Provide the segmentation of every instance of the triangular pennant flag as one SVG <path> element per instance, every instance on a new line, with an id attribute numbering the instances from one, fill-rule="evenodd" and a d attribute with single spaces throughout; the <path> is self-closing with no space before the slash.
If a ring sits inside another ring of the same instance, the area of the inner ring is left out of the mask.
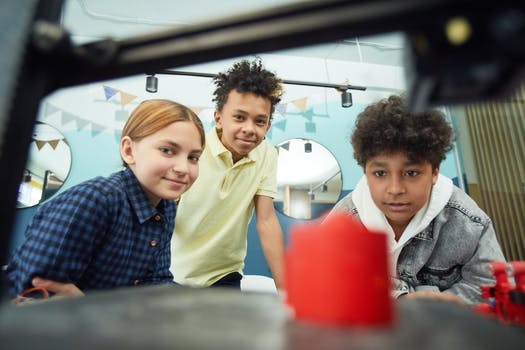
<path id="1" fill-rule="evenodd" d="M 286 142 L 280 146 L 282 148 L 288 151 L 289 151 L 290 142 Z"/>
<path id="2" fill-rule="evenodd" d="M 77 123 L 77 128 L 80 129 L 84 128 L 85 126 L 89 124 L 89 121 L 78 118 L 75 119 Z"/>
<path id="3" fill-rule="evenodd" d="M 287 104 L 286 104 L 281 103 L 276 106 L 276 110 L 281 114 L 284 115 L 286 114 Z"/>
<path id="4" fill-rule="evenodd" d="M 316 131 L 316 123 L 310 122 L 306 122 L 305 125 L 305 131 L 309 133 L 315 133 Z"/>
<path id="5" fill-rule="evenodd" d="M 41 149 L 47 142 L 48 141 L 34 140 L 38 149 L 38 150 L 42 150 Z"/>
<path id="6" fill-rule="evenodd" d="M 311 122 L 312 122 L 313 117 L 314 113 L 313 112 L 313 108 L 312 108 L 308 109 L 308 110 L 304 112 L 302 116 L 307 119 Z"/>
<path id="7" fill-rule="evenodd" d="M 123 121 L 127 120 L 129 116 L 129 112 L 123 109 L 121 110 L 116 110 L 114 114 L 114 117 L 116 121 Z"/>
<path id="8" fill-rule="evenodd" d="M 272 130 L 273 132 L 272 128 L 270 128 L 267 133 L 266 136 L 267 139 L 271 139 L 272 137 Z"/>
<path id="9" fill-rule="evenodd" d="M 53 105 L 49 103 L 46 103 L 45 109 L 45 113 L 44 114 L 46 117 L 51 115 L 59 111 L 60 111 L 60 109 Z"/>
<path id="10" fill-rule="evenodd" d="M 199 114 L 203 109 L 204 108 L 198 107 L 189 107 L 195 114 L 199 115 Z"/>
<path id="11" fill-rule="evenodd" d="M 60 139 L 54 139 L 56 140 L 51 140 L 47 141 L 50 146 L 51 146 L 53 150 L 55 150 L 57 146 L 60 141 Z"/>
<path id="12" fill-rule="evenodd" d="M 120 97 L 121 95 L 120 101 L 122 106 L 123 106 L 134 100 L 137 96 L 121 91 L 120 92 Z"/>
<path id="13" fill-rule="evenodd" d="M 91 136 L 94 137 L 99 135 L 105 128 L 103 125 L 92 123 L 91 128 Z"/>
<path id="14" fill-rule="evenodd" d="M 306 111 L 306 107 L 307 99 L 306 97 L 300 99 L 294 100 L 292 102 L 300 111 L 304 112 Z"/>
<path id="15" fill-rule="evenodd" d="M 286 131 L 286 126 L 287 120 L 283 119 L 285 120 L 280 120 L 276 122 L 272 123 L 272 126 L 277 128 L 283 131 Z"/>
<path id="16" fill-rule="evenodd" d="M 77 117 L 74 115 L 70 113 L 63 111 L 61 117 L 61 125 L 63 125 L 69 122 L 77 120 Z"/>
<path id="17" fill-rule="evenodd" d="M 118 91 L 119 90 L 117 90 L 105 85 L 103 85 L 103 87 L 105 95 L 106 101 L 108 100 L 115 95 Z"/>

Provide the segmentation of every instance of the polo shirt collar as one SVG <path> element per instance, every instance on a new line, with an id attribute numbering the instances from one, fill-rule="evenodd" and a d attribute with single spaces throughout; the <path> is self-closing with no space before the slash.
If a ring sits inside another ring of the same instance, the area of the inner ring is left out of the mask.
<path id="1" fill-rule="evenodd" d="M 209 147 L 211 152 L 214 157 L 223 157 L 227 156 L 232 162 L 232 155 L 230 151 L 224 146 L 220 140 L 219 135 L 221 131 L 214 127 L 208 132 L 208 137 L 206 141 L 207 147 Z M 251 157 L 252 151 L 246 156 L 240 160 L 235 164 L 241 164 L 256 161 Z"/>
<path id="2" fill-rule="evenodd" d="M 145 192 L 135 175 L 130 168 L 126 168 L 122 173 L 123 188 L 126 193 L 132 207 L 140 223 L 143 223 L 159 212 L 163 212 L 166 205 L 166 200 L 162 199 L 156 209 L 147 197 Z"/>

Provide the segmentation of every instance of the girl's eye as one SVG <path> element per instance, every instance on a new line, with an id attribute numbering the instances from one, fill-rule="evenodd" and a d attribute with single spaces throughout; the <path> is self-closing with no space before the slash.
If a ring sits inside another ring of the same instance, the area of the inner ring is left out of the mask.
<path id="1" fill-rule="evenodd" d="M 386 175 L 386 172 L 383 170 L 377 170 L 379 171 L 374 171 L 374 175 L 378 177 L 382 177 Z"/>
<path id="2" fill-rule="evenodd" d="M 412 177 L 419 175 L 419 172 L 415 170 L 410 170 L 406 172 L 406 174 L 407 176 Z"/>
<path id="3" fill-rule="evenodd" d="M 199 160 L 199 156 L 189 156 L 189 160 L 194 162 L 198 162 Z"/>
<path id="4" fill-rule="evenodd" d="M 264 126 L 268 123 L 267 122 L 265 119 L 257 119 L 256 122 L 257 125 Z"/>
<path id="5" fill-rule="evenodd" d="M 171 149 L 163 147 L 162 147 L 158 149 L 161 150 L 159 151 L 165 154 L 169 155 L 173 153 Z"/>
<path id="6" fill-rule="evenodd" d="M 244 117 L 241 115 L 234 115 L 234 119 L 240 121 L 244 120 Z"/>

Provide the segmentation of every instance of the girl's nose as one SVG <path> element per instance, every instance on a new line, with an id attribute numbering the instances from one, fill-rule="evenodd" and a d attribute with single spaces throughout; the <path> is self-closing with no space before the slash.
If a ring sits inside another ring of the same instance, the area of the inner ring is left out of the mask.
<path id="1" fill-rule="evenodd" d="M 179 157 L 181 158 L 175 158 L 174 162 L 172 166 L 172 169 L 177 173 L 185 174 L 188 173 L 189 169 L 189 160 L 188 162 L 187 158 L 181 159 L 184 157 Z"/>

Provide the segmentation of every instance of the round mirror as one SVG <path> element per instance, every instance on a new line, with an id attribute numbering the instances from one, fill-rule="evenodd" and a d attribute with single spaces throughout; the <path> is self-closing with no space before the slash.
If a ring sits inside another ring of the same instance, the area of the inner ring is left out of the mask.
<path id="1" fill-rule="evenodd" d="M 43 202 L 49 198 L 59 190 L 68 175 L 71 165 L 71 150 L 63 135 L 58 130 L 51 126 L 41 122 L 37 122 L 33 131 L 32 139 L 29 148 L 28 160 L 25 167 L 22 180 L 19 187 L 17 203 L 17 208 L 26 208 Z"/>
<path id="2" fill-rule="evenodd" d="M 290 139 L 277 145 L 278 155 L 277 181 L 278 193 L 274 201 L 275 209 L 286 215 L 298 219 L 314 219 L 319 217 L 330 210 L 340 197 L 342 186 L 341 170 L 337 161 L 331 152 L 317 142 L 306 139 Z"/>

